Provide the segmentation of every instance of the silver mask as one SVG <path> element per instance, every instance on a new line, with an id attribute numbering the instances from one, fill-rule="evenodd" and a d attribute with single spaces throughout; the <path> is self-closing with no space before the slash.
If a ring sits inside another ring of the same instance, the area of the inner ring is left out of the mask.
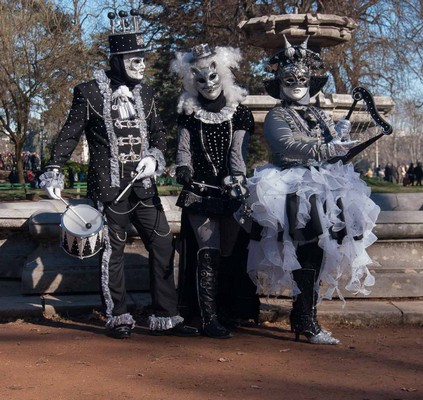
<path id="1" fill-rule="evenodd" d="M 209 66 L 205 67 L 192 67 L 191 70 L 194 76 L 194 84 L 197 91 L 204 97 L 209 100 L 214 100 L 219 97 L 222 91 L 222 84 L 221 79 L 216 69 L 216 64 L 213 60 Z"/>
<path id="2" fill-rule="evenodd" d="M 309 91 L 310 79 L 310 74 L 308 68 L 302 65 L 298 65 L 290 64 L 278 70 L 277 75 L 281 86 L 281 90 L 285 96 L 292 100 L 296 101 L 300 100 L 307 95 Z"/>

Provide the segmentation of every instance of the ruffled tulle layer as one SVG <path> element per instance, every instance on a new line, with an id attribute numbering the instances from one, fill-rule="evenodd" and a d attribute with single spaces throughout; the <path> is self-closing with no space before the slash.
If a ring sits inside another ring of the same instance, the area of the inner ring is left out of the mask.
<path id="1" fill-rule="evenodd" d="M 376 222 L 380 209 L 370 198 L 370 190 L 354 170 L 352 164 L 344 165 L 340 162 L 335 164 L 325 164 L 319 167 L 298 167 L 282 170 L 270 164 L 255 170 L 254 176 L 248 179 L 250 194 L 248 201 L 252 211 L 252 218 L 263 227 L 260 241 L 250 241 L 248 263 L 247 267 L 249 275 L 256 284 L 260 293 L 272 295 L 295 295 L 299 292 L 292 275 L 292 271 L 301 268 L 296 256 L 296 249 L 299 243 L 293 240 L 289 230 L 286 202 L 289 194 L 297 193 L 296 229 L 304 228 L 310 220 L 311 205 L 310 200 L 311 196 L 315 196 L 317 213 L 323 233 L 318 236 L 318 245 L 325 251 L 320 274 L 320 297 L 330 299 L 335 292 L 342 298 L 338 286 L 341 278 L 347 282 L 345 288 L 348 292 L 370 294 L 369 288 L 374 285 L 374 278 L 367 267 L 373 262 L 365 249 L 377 240 L 372 231 Z M 330 231 L 339 232 L 345 228 L 347 232 L 340 244 L 331 236 Z M 342 211 L 337 205 L 338 198 L 342 200 Z"/>

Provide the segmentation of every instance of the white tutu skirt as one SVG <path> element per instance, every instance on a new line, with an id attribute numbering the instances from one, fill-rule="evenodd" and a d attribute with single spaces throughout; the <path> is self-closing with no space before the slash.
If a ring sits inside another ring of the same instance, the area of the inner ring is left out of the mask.
<path id="1" fill-rule="evenodd" d="M 381 209 L 370 199 L 370 190 L 354 170 L 352 164 L 343 164 L 339 162 L 335 164 L 324 164 L 318 168 L 312 167 L 296 167 L 282 170 L 270 164 L 256 169 L 253 176 L 247 180 L 250 193 L 248 200 L 254 220 L 263 227 L 260 241 L 250 240 L 247 272 L 256 285 L 260 294 L 293 296 L 299 293 L 291 271 L 301 268 L 296 256 L 296 251 L 298 244 L 289 233 L 288 216 L 286 210 L 287 195 L 296 193 L 298 209 L 296 215 L 296 229 L 304 228 L 309 221 L 311 208 L 310 197 L 314 195 L 316 200 L 317 215 L 323 232 L 317 238 L 319 247 L 323 249 L 324 253 L 320 275 L 320 298 L 331 299 L 334 293 L 343 298 L 338 286 L 341 278 L 346 290 L 353 293 L 370 294 L 369 289 L 375 281 L 368 268 L 372 261 L 367 253 L 366 248 L 376 241 L 376 236 L 372 232 Z M 340 243 L 332 237 L 330 231 L 339 232 L 345 228 L 346 234 Z M 338 208 L 337 202 L 340 197 L 343 209 Z"/>

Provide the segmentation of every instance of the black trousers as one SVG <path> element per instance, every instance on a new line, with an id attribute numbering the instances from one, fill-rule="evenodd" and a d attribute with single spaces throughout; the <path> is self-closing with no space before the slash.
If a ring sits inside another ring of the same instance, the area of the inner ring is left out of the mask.
<path id="1" fill-rule="evenodd" d="M 124 268 L 124 251 L 127 237 L 126 230 L 130 222 L 136 229 L 149 253 L 150 284 L 153 312 L 156 317 L 170 317 L 178 315 L 177 306 L 177 296 L 175 287 L 173 266 L 174 250 L 173 235 L 170 230 L 159 196 L 141 200 L 133 190 L 128 198 L 121 201 L 116 205 L 110 203 L 104 204 L 104 213 L 106 220 L 105 244 L 101 258 L 102 299 L 106 309 L 106 317 L 118 316 L 127 313 L 127 307 Z"/>

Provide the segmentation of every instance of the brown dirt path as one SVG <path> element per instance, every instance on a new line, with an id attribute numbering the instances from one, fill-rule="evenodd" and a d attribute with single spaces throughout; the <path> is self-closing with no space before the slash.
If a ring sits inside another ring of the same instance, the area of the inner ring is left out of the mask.
<path id="1" fill-rule="evenodd" d="M 342 340 L 341 346 L 319 346 L 294 342 L 284 323 L 268 324 L 263 326 L 238 330 L 235 337 L 229 340 L 215 340 L 207 338 L 152 337 L 141 327 L 137 327 L 130 339 L 122 341 L 106 337 L 99 321 L 42 320 L 37 322 L 16 322 L 0 324 L 0 400 L 129 400 L 152 399 L 192 400 L 239 399 L 245 400 L 268 399 L 313 400 L 423 400 L 423 327 L 356 327 L 332 326 L 334 335 Z"/>

